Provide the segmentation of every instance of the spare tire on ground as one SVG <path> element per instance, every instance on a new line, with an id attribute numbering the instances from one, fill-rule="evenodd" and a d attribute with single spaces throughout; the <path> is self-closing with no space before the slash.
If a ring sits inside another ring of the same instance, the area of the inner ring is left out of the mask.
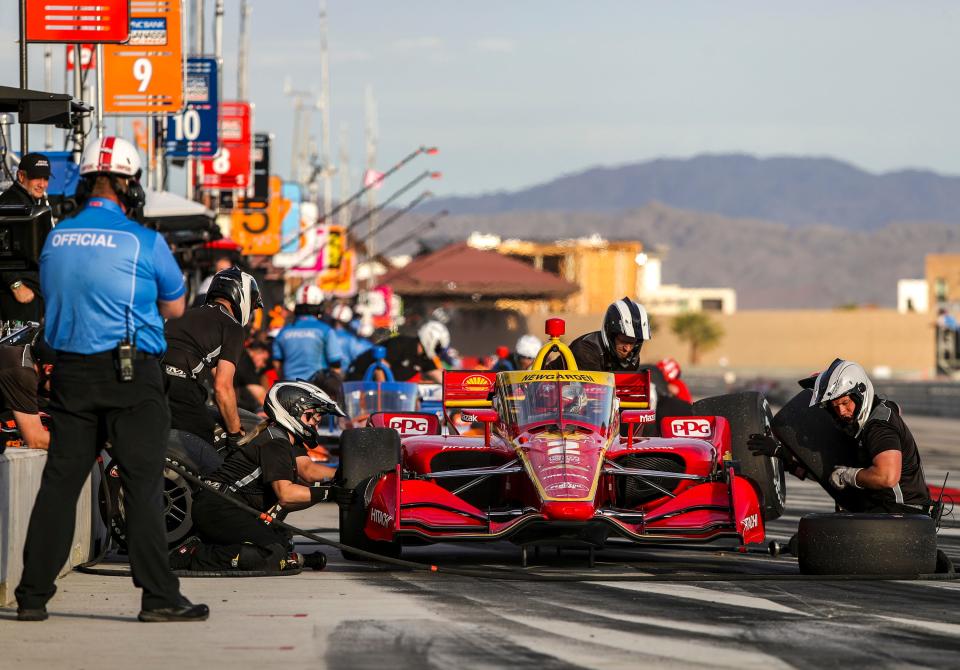
<path id="1" fill-rule="evenodd" d="M 938 554 L 935 521 L 926 515 L 885 514 L 821 513 L 801 517 L 797 538 L 799 567 L 802 574 L 821 575 L 900 575 L 907 576 L 934 573 L 937 568 Z"/>
<path id="2" fill-rule="evenodd" d="M 761 504 L 766 522 L 779 518 L 784 513 L 786 498 L 786 485 L 783 464 L 780 459 L 754 455 L 747 447 L 747 440 L 750 434 L 767 432 L 771 429 L 772 417 L 769 405 L 763 395 L 757 392 L 743 392 L 701 399 L 693 404 L 693 416 L 721 416 L 726 418 L 730 425 L 733 456 L 740 464 L 741 474 L 753 481 L 761 494 Z"/>

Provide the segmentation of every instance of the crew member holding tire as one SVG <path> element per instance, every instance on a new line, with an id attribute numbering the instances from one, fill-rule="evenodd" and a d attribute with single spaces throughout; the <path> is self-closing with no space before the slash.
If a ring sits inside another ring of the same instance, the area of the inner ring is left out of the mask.
<path id="1" fill-rule="evenodd" d="M 850 512 L 928 514 L 931 502 L 916 442 L 894 402 L 876 396 L 872 383 L 861 366 L 854 362 L 838 358 L 815 378 L 810 407 L 819 407 L 829 413 L 844 438 L 856 443 L 857 463 L 835 466 L 829 477 L 829 484 L 838 491 L 845 491 L 843 506 Z M 778 457 L 785 460 L 795 475 L 802 476 L 802 467 L 773 435 L 755 434 L 750 436 L 749 447 L 754 453 Z"/>
<path id="2" fill-rule="evenodd" d="M 244 350 L 245 329 L 251 321 L 255 311 L 263 306 L 258 286 L 253 276 L 233 266 L 217 273 L 211 281 L 203 306 L 190 308 L 182 318 L 167 322 L 165 329 L 168 349 L 163 362 L 172 419 L 172 428 L 190 432 L 213 444 L 216 419 L 206 408 L 207 392 L 202 382 L 213 373 L 214 397 L 228 437 L 228 444 L 232 449 L 243 435 L 238 409 L 234 378 Z"/>
<path id="3" fill-rule="evenodd" d="M 40 256 L 41 287 L 46 303 L 45 338 L 58 354 L 52 377 L 50 412 L 52 423 L 50 448 L 30 521 L 24 551 L 24 572 L 16 593 L 19 620 L 38 621 L 47 619 L 46 604 L 56 591 L 55 578 L 67 560 L 73 537 L 78 495 L 105 440 L 110 442 L 126 493 L 125 507 L 129 521 L 129 554 L 134 583 L 143 590 L 140 621 L 200 621 L 209 618 L 207 605 L 193 605 L 180 593 L 179 582 L 170 570 L 161 511 L 162 473 L 170 420 L 158 358 L 164 353 L 163 317 L 176 318 L 183 314 L 185 289 L 182 274 L 163 237 L 127 218 L 127 213 L 143 205 L 145 194 L 139 183 L 141 163 L 135 148 L 125 140 L 109 136 L 96 139 L 83 151 L 77 199 L 85 206 L 74 218 L 61 222 L 48 236 Z"/>
<path id="4" fill-rule="evenodd" d="M 325 415 L 346 416 L 327 394 L 312 384 L 299 382 L 277 382 L 269 391 L 263 407 L 268 417 L 220 467 L 206 478 L 206 483 L 216 488 L 220 495 L 206 489 L 200 489 L 193 504 L 193 517 L 197 535 L 171 552 L 171 563 L 176 568 L 194 570 L 265 570 L 272 573 L 296 571 L 304 567 L 302 556 L 290 552 L 290 533 L 273 526 L 221 497 L 230 496 L 274 518 L 282 518 L 290 511 L 303 509 L 326 499 L 328 489 L 308 485 L 332 479 L 335 469 L 312 461 L 306 454 L 305 446 L 318 444 L 317 426 Z"/>

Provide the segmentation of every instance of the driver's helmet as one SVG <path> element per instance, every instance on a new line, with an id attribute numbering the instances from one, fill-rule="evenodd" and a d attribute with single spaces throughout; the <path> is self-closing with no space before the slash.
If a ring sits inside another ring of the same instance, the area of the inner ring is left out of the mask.
<path id="1" fill-rule="evenodd" d="M 616 337 L 621 334 L 636 343 L 627 360 L 621 361 L 622 364 L 634 365 L 638 362 L 640 350 L 644 342 L 651 338 L 648 315 L 645 308 L 628 297 L 625 297 L 609 305 L 605 314 L 600 332 L 603 345 L 610 357 L 617 358 L 615 347 Z"/>
<path id="2" fill-rule="evenodd" d="M 328 394 L 313 384 L 300 380 L 293 382 L 278 382 L 271 387 L 264 402 L 264 410 L 268 417 L 298 438 L 314 445 L 319 441 L 320 436 L 315 427 L 303 421 L 303 414 L 309 410 L 343 417 L 347 415 Z"/>
<path id="3" fill-rule="evenodd" d="M 830 407 L 830 402 L 845 396 L 850 396 L 854 401 L 856 407 L 852 422 L 845 424 L 841 422 L 841 427 L 856 437 L 863 428 L 871 411 L 874 397 L 874 388 L 864 369 L 858 363 L 837 358 L 822 372 L 816 378 L 810 403 L 810 407 L 819 406 L 828 410 L 834 418 L 839 419 Z"/>
<path id="4" fill-rule="evenodd" d="M 563 384 L 561 394 L 563 413 L 568 414 L 584 414 L 587 408 L 588 400 L 585 390 L 582 384 L 577 382 Z"/>

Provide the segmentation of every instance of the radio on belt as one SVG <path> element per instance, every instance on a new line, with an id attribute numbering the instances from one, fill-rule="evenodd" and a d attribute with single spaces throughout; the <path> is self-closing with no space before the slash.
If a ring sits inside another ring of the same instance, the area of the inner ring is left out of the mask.
<path id="1" fill-rule="evenodd" d="M 134 344 L 126 340 L 122 340 L 117 347 L 117 364 L 118 378 L 120 382 L 132 382 L 134 379 L 134 360 L 136 352 L 136 348 Z"/>

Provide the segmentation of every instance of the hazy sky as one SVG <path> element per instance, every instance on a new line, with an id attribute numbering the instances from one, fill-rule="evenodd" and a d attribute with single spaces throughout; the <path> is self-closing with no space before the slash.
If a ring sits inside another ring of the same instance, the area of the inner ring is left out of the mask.
<path id="1" fill-rule="evenodd" d="M 441 155 L 410 168 L 409 176 L 431 164 L 444 172 L 444 180 L 433 184 L 437 193 L 466 193 L 519 188 L 591 166 L 711 152 L 746 152 L 761 155 L 829 155 L 876 172 L 915 166 L 960 175 L 960 92 L 955 71 L 960 59 L 960 2 L 806 1 L 799 3 L 760 1 L 553 1 L 331 0 L 328 5 L 334 150 L 344 123 L 348 130 L 351 173 L 357 177 L 363 158 L 364 90 L 370 84 L 378 102 L 381 169 L 421 144 L 438 144 Z M 276 133 L 278 172 L 288 175 L 293 108 L 281 89 L 287 75 L 299 89 L 319 89 L 318 1 L 314 0 L 253 0 L 250 93 L 256 105 L 256 129 Z M 239 0 L 228 0 L 225 27 L 225 95 L 234 98 Z M 0 84 L 18 85 L 15 20 L 0 24 Z M 40 87 L 42 46 L 31 46 L 31 83 Z M 16 17 L 16 0 L 0 0 L 0 17 Z M 208 0 L 208 50 L 212 52 L 212 0 Z M 58 68 L 54 86 L 61 87 L 62 75 Z"/>

